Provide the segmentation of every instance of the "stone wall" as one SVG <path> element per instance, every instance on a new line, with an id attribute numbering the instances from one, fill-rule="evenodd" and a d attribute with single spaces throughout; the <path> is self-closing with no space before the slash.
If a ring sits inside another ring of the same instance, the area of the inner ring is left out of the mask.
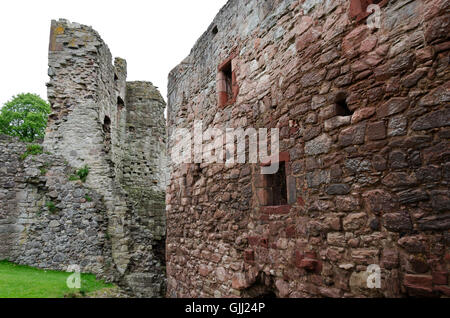
<path id="1" fill-rule="evenodd" d="M 16 220 L 18 215 L 16 207 L 16 188 L 15 177 L 18 172 L 18 155 L 14 154 L 25 152 L 25 147 L 22 145 L 10 145 L 10 147 L 4 147 L 5 143 L 9 144 L 10 138 L 8 137 L 0 136 L 0 144 L 2 148 L 0 164 L 0 198 L 1 202 L 0 211 L 0 239 L 2 243 L 0 246 L 0 259 L 8 259 L 11 255 L 11 251 L 14 239 L 15 233 L 20 232 L 20 227 L 16 225 Z"/>
<path id="2" fill-rule="evenodd" d="M 18 263 L 45 269 L 53 269 L 67 271 L 70 265 L 79 265 L 82 272 L 94 273 L 105 279 L 112 280 L 113 276 L 111 265 L 111 245 L 106 234 L 107 224 L 106 212 L 99 194 L 88 188 L 80 181 L 69 181 L 70 177 L 74 172 L 61 157 L 46 153 L 21 160 L 21 156 L 26 152 L 27 146 L 14 138 L 0 136 L 1 159 L 0 166 L 2 173 L 0 178 L 1 198 L 2 203 L 0 217 L 0 237 L 2 244 L 0 259 L 6 259 Z"/>
<path id="3" fill-rule="evenodd" d="M 360 297 L 449 296 L 450 220 L 449 165 L 450 85 L 448 31 L 450 3 L 444 0 L 400 0 L 382 1 L 381 29 L 369 29 L 364 18 L 354 12 L 357 1 L 330 0 L 230 0 L 196 44 L 188 57 L 170 73 L 168 104 L 169 137 L 173 138 L 176 127 L 193 130 L 194 120 L 202 120 L 204 128 L 279 128 L 282 157 L 286 167 L 286 184 L 290 205 L 266 206 L 270 199 L 260 165 L 189 164 L 171 165 L 171 177 L 167 193 L 167 257 L 168 297 L 244 297 L 267 296 L 290 297 Z M 373 264 L 381 267 L 382 289 L 368 289 L 366 269 Z M 234 99 L 228 104 L 223 102 L 227 92 L 220 70 L 231 59 L 229 74 Z M 171 138 L 169 150 L 174 149 Z"/>
<path id="4" fill-rule="evenodd" d="M 157 89 L 151 83 L 143 82 L 126 83 L 126 61 L 116 57 L 113 65 L 110 51 L 97 33 L 89 27 L 62 20 L 52 22 L 50 44 L 48 97 L 53 110 L 44 143 L 46 149 L 61 155 L 74 167 L 89 166 L 91 170 L 86 184 L 102 194 L 108 217 L 108 232 L 111 238 L 113 263 L 123 279 L 136 295 L 151 296 L 163 295 L 165 287 L 164 262 L 165 216 L 164 193 L 166 185 L 166 136 L 164 114 L 165 103 Z"/>
<path id="5" fill-rule="evenodd" d="M 84 270 L 96 273 L 109 273 L 112 278 L 135 296 L 160 297 L 165 294 L 165 192 L 167 181 L 166 128 L 164 116 L 165 103 L 157 88 L 148 82 L 126 82 L 127 68 L 125 59 L 116 58 L 113 65 L 111 53 L 97 32 L 90 27 L 63 20 L 51 22 L 49 54 L 49 69 L 48 98 L 52 109 L 43 144 L 45 151 L 55 157 L 41 156 L 34 160 L 2 167 L 8 174 L 2 184 L 2 195 L 8 203 L 7 209 L 0 214 L 5 220 L 0 232 L 11 243 L 9 248 L 3 247 L 0 255 L 23 264 L 61 270 L 74 259 Z M 12 180 L 20 176 L 21 171 L 36 173 L 35 161 L 44 164 L 42 160 L 58 167 L 56 175 L 27 178 L 24 183 L 25 190 L 18 190 Z M 61 175 L 69 169 L 73 172 L 87 166 L 90 174 L 82 188 L 78 188 Z M 55 200 L 59 215 L 45 215 L 36 219 L 33 214 L 38 213 L 46 197 Z M 9 141 L 4 144 L 5 149 L 11 147 L 12 156 L 8 150 L 5 154 L 5 162 L 13 162 L 25 146 Z M 99 200 L 79 205 L 85 195 L 84 187 Z M 50 239 L 54 243 L 44 243 Z"/>

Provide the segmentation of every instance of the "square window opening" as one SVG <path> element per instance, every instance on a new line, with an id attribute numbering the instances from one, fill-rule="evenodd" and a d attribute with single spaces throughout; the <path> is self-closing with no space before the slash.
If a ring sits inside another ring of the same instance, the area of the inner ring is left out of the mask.
<path id="1" fill-rule="evenodd" d="M 278 172 L 274 174 L 263 175 L 264 181 L 264 186 L 263 191 L 264 193 L 262 201 L 262 206 L 283 206 L 288 204 L 287 191 L 286 162 L 280 162 Z"/>

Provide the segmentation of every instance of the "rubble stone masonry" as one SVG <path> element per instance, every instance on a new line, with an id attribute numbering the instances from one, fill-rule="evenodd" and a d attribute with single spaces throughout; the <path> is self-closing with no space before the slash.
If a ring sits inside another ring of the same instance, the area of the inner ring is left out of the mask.
<path id="1" fill-rule="evenodd" d="M 168 116 L 169 138 L 177 128 L 193 129 L 195 120 L 201 120 L 205 128 L 279 128 L 287 202 L 273 201 L 280 184 L 261 175 L 260 164 L 170 164 L 171 175 L 167 195 L 167 269 L 169 297 L 361 297 L 450 296 L 449 276 L 450 208 L 449 180 L 450 176 L 450 86 L 449 57 L 450 2 L 446 0 L 392 0 L 388 1 L 332 0 L 229 0 L 196 44 L 187 58 L 169 74 Z M 369 28 L 364 10 L 369 3 L 379 3 L 381 10 L 381 28 Z M 367 268 L 374 264 L 381 268 L 381 288 L 368 289 Z"/>
<path id="2" fill-rule="evenodd" d="M 26 151 L 26 145 L 7 138 L 0 140 L 2 154 L 0 182 L 0 237 L 8 243 L 0 247 L 0 259 L 7 258 L 18 263 L 49 269 L 67 270 L 68 265 L 79 265 L 83 272 L 93 272 L 118 283 L 134 296 L 159 297 L 165 295 L 165 190 L 167 182 L 166 125 L 164 117 L 165 102 L 156 88 L 150 82 L 126 82 L 126 61 L 117 57 L 113 64 L 110 51 L 97 32 L 89 27 L 64 20 L 52 21 L 50 34 L 48 99 L 52 109 L 43 144 L 45 154 L 22 161 L 17 159 Z M 70 175 L 86 166 L 90 169 L 86 183 L 70 181 Z M 49 201 L 56 207 L 48 208 Z"/>

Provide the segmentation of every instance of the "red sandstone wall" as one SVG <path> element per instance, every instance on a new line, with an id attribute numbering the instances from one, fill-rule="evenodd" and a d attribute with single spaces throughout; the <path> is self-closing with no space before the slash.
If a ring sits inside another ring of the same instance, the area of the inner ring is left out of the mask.
<path id="1" fill-rule="evenodd" d="M 266 294 L 282 297 L 360 297 L 449 296 L 450 226 L 449 160 L 450 112 L 449 32 L 450 2 L 443 0 L 391 0 L 382 9 L 381 29 L 369 30 L 364 19 L 357 24 L 351 18 L 350 1 L 233 1 L 226 5 L 183 63 L 173 70 L 169 78 L 169 135 L 178 127 L 193 127 L 193 120 L 202 120 L 205 126 L 226 127 L 277 127 L 281 129 L 281 151 L 288 152 L 287 179 L 289 196 L 297 199 L 289 206 L 270 208 L 260 206 L 265 199 L 258 165 L 173 165 L 171 182 L 167 196 L 167 255 L 168 297 L 248 297 Z M 233 66 L 239 91 L 236 102 L 223 108 L 218 106 L 216 86 L 218 66 L 236 51 Z M 382 289 L 368 289 L 366 269 L 371 263 L 381 266 Z M 339 117 L 336 101 L 345 101 L 354 115 Z M 216 25 L 219 33 L 211 32 Z"/>

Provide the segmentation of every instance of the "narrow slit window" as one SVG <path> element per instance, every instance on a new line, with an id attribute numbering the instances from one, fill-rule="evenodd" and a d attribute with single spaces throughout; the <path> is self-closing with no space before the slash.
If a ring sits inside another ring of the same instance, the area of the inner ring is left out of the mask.
<path id="1" fill-rule="evenodd" d="M 279 169 L 277 173 L 273 175 L 273 183 L 272 187 L 273 197 L 273 205 L 276 206 L 286 205 L 287 203 L 287 195 L 286 172 L 286 166 L 285 162 L 280 162 L 279 165 Z"/>
<path id="2" fill-rule="evenodd" d="M 110 151 L 111 147 L 111 121 L 110 117 L 106 116 L 104 117 L 103 126 L 103 131 L 105 135 L 104 139 L 105 149 L 106 153 L 108 153 Z"/>
<path id="3" fill-rule="evenodd" d="M 119 111 L 123 110 L 124 106 L 125 108 L 125 103 L 123 99 L 119 96 L 117 100 L 118 109 Z"/>
<path id="4" fill-rule="evenodd" d="M 231 60 L 224 68 L 222 71 L 224 75 L 226 87 L 227 99 L 229 102 L 232 98 L 232 65 Z"/>
<path id="5" fill-rule="evenodd" d="M 218 102 L 220 107 L 224 107 L 233 104 L 236 100 L 238 93 L 239 89 L 236 80 L 235 70 L 233 68 L 233 61 L 231 57 L 219 66 L 219 71 L 217 81 Z"/>

